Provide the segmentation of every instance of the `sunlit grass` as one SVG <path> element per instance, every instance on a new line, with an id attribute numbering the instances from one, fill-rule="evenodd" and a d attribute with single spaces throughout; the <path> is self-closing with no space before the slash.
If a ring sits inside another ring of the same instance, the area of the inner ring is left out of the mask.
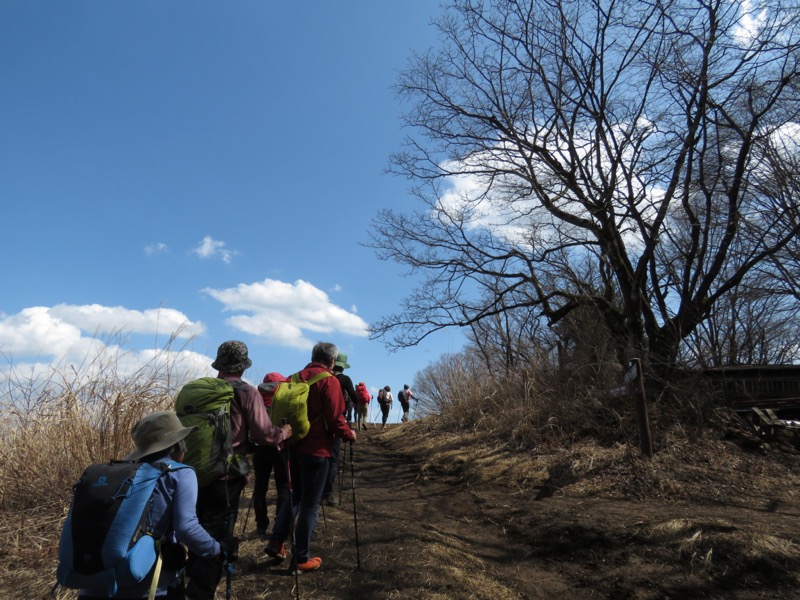
<path id="1" fill-rule="evenodd" d="M 192 374 L 175 369 L 175 353 L 168 347 L 154 353 L 150 360 L 133 370 L 119 367 L 128 358 L 124 352 L 101 352 L 89 362 L 61 371 L 53 369 L 49 375 L 21 374 L 9 363 L 0 402 L 3 417 L 0 430 L 0 553 L 4 566 L 0 571 L 0 584 L 4 597 L 25 598 L 46 598 L 54 582 L 58 540 L 71 495 L 71 487 L 88 464 L 121 458 L 132 449 L 131 428 L 145 414 L 171 407 L 175 392 Z M 64 592 L 61 597 L 70 597 L 71 592 Z"/>

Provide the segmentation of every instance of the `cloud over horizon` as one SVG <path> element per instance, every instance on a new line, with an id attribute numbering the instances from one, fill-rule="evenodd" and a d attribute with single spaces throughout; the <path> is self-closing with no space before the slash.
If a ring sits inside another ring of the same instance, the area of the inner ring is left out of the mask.
<path id="1" fill-rule="evenodd" d="M 50 377 L 54 370 L 66 375 L 67 366 L 77 367 L 85 375 L 113 364 L 116 374 L 131 375 L 144 368 L 162 368 L 166 361 L 170 369 L 177 369 L 182 373 L 191 373 L 208 366 L 209 358 L 186 349 L 160 349 L 123 350 L 121 344 L 129 334 L 157 336 L 165 344 L 172 338 L 188 340 L 207 331 L 204 323 L 191 321 L 186 315 L 176 309 L 158 308 L 141 311 L 118 306 L 110 307 L 97 304 L 83 305 L 60 304 L 52 307 L 38 306 L 26 308 L 13 315 L 0 314 L 0 354 L 7 364 L 0 365 L 0 380 L 13 372 L 30 377 Z"/>
<path id="2" fill-rule="evenodd" d="M 297 280 L 293 284 L 268 278 L 262 281 L 250 284 L 240 284 L 234 288 L 220 289 L 206 288 L 202 291 L 222 303 L 225 311 L 251 313 L 234 315 L 227 320 L 234 327 L 240 330 L 265 339 L 268 343 L 302 350 L 310 348 L 315 344 L 306 334 L 310 332 L 321 334 L 337 333 L 360 337 L 368 336 L 368 324 L 360 317 L 332 303 L 325 292 L 303 280 Z"/>

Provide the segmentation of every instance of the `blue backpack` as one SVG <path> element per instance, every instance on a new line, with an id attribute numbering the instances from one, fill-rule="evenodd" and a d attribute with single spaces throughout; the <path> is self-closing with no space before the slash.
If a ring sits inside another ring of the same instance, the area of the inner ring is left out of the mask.
<path id="1" fill-rule="evenodd" d="M 165 533 L 153 531 L 151 496 L 160 477 L 172 470 L 191 467 L 171 460 L 154 464 L 126 461 L 90 465 L 73 487 L 73 495 L 68 515 L 63 528 L 59 545 L 57 583 L 66 588 L 104 589 L 109 596 L 115 595 L 119 589 L 141 582 L 153 569 L 159 555 L 159 537 Z"/>

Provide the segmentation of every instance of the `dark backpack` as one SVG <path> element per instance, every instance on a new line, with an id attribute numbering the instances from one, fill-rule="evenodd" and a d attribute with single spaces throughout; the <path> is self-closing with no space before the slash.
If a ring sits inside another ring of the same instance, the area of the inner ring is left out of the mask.
<path id="1" fill-rule="evenodd" d="M 184 461 L 195 469 L 199 486 L 205 486 L 228 474 L 245 475 L 250 470 L 245 459 L 234 452 L 232 446 L 231 403 L 235 400 L 236 390 L 242 382 L 238 381 L 230 382 L 221 378 L 205 377 L 185 384 L 176 397 L 174 405 L 175 411 L 184 427 L 197 427 L 197 429 L 186 437 L 187 452 Z"/>
<path id="2" fill-rule="evenodd" d="M 384 389 L 380 389 L 378 395 L 378 402 L 383 405 L 386 405 L 391 404 L 391 400 L 388 398 L 387 393 Z"/>
<path id="3" fill-rule="evenodd" d="M 405 403 L 407 400 L 407 393 L 405 390 L 401 390 L 398 394 L 398 399 L 401 403 Z"/>
<path id="4" fill-rule="evenodd" d="M 78 481 L 74 484 L 72 500 L 59 543 L 57 581 L 65 588 L 77 589 L 81 588 L 104 589 L 109 596 L 116 595 L 118 590 L 141 582 L 151 571 L 159 555 L 158 541 L 165 531 L 154 531 L 150 501 L 158 479 L 169 471 L 189 467 L 185 464 L 169 461 L 152 464 L 127 461 L 112 462 L 88 466 Z"/>

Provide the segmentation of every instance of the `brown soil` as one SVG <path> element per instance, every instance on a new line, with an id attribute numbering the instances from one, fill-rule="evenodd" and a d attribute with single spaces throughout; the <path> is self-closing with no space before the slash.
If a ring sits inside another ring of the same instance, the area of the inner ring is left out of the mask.
<path id="1" fill-rule="evenodd" d="M 476 436 L 435 433 L 428 422 L 416 422 L 363 432 L 353 448 L 353 462 L 346 465 L 341 506 L 324 508 L 311 549 L 325 560 L 320 571 L 299 576 L 299 597 L 319 599 L 491 599 L 544 598 L 675 599 L 682 598 L 769 599 L 800 598 L 800 496 L 800 457 L 788 447 L 748 452 L 729 441 L 664 439 L 653 461 L 643 460 L 628 446 L 605 448 L 589 446 L 534 453 L 482 446 Z M 241 574 L 232 581 L 233 599 L 295 598 L 295 578 L 262 554 L 264 541 L 247 535 L 242 547 Z M 225 598 L 224 580 L 217 597 Z"/>

